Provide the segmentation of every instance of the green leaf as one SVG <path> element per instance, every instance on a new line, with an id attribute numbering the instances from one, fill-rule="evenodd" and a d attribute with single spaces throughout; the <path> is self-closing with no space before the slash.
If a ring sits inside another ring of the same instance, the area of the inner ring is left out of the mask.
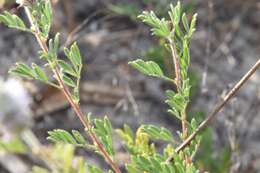
<path id="1" fill-rule="evenodd" d="M 163 166 L 165 163 L 165 158 L 164 158 L 158 154 L 154 154 L 156 155 L 146 156 L 133 156 L 132 159 L 133 165 L 136 166 L 131 168 L 136 168 L 141 171 L 138 172 L 143 172 L 155 173 L 159 173 L 163 172 L 164 173 L 168 173 L 163 171 Z"/>
<path id="2" fill-rule="evenodd" d="M 68 48 L 64 47 L 64 52 L 68 59 L 70 59 L 70 50 Z"/>
<path id="3" fill-rule="evenodd" d="M 72 133 L 74 137 L 77 141 L 79 144 L 85 145 L 86 143 L 85 139 L 84 138 L 80 133 L 80 132 L 76 130 L 72 130 Z"/>
<path id="4" fill-rule="evenodd" d="M 170 131 L 163 127 L 159 127 L 152 125 L 143 125 L 141 128 L 142 131 L 146 133 L 153 139 L 160 140 L 169 141 L 173 141 L 173 139 L 172 135 Z"/>
<path id="5" fill-rule="evenodd" d="M 15 66 L 9 70 L 9 73 L 17 75 L 31 79 L 37 78 L 36 77 L 34 71 L 27 65 L 23 63 L 16 63 L 16 66 Z"/>
<path id="6" fill-rule="evenodd" d="M 39 52 L 38 50 L 39 58 L 45 60 L 50 60 L 51 58 L 51 56 L 49 55 L 50 54 L 44 51 L 40 50 Z"/>
<path id="7" fill-rule="evenodd" d="M 65 146 L 61 146 L 63 150 L 60 151 L 63 153 L 60 153 L 63 163 L 62 169 L 64 170 L 61 172 L 67 173 L 71 172 L 72 167 L 74 158 L 75 148 L 71 145 L 63 145 Z"/>
<path id="8" fill-rule="evenodd" d="M 45 39 L 48 39 L 49 34 L 52 22 L 53 15 L 52 13 L 52 9 L 50 0 L 42 0 L 40 1 L 36 1 L 38 2 L 33 4 L 35 5 L 31 6 L 30 10 L 36 24 L 39 28 L 40 32 L 39 35 Z"/>
<path id="9" fill-rule="evenodd" d="M 66 85 L 74 88 L 75 86 L 76 88 L 76 84 L 74 82 L 71 78 L 64 74 L 62 74 L 62 79 Z"/>
<path id="10" fill-rule="evenodd" d="M 48 50 L 48 55 L 44 55 L 43 57 L 49 61 L 51 61 L 53 64 L 55 60 L 56 62 L 57 57 L 57 54 L 59 50 L 59 38 L 60 34 L 58 33 L 57 33 L 54 38 L 55 39 L 50 39 L 48 43 L 49 51 Z"/>
<path id="11" fill-rule="evenodd" d="M 87 170 L 86 165 L 84 159 L 85 158 L 80 158 L 78 161 L 76 168 L 77 167 L 78 168 L 78 172 L 76 173 L 86 173 L 87 172 L 86 168 Z"/>
<path id="12" fill-rule="evenodd" d="M 17 15 L 9 13 L 8 11 L 4 11 L 4 13 L 0 15 L 0 22 L 4 23 L 6 25 L 11 28 L 13 28 L 24 31 L 31 32 L 31 30 L 26 27 L 24 23 Z"/>
<path id="13" fill-rule="evenodd" d="M 128 16 L 133 20 L 135 21 L 136 19 L 137 14 L 138 16 L 139 10 L 139 6 L 137 4 L 127 3 L 120 3 L 113 5 L 114 4 L 109 4 L 108 8 L 113 12 L 120 15 L 121 16 Z"/>
<path id="14" fill-rule="evenodd" d="M 176 25 L 175 28 L 175 32 L 177 37 L 181 40 L 183 37 L 184 39 L 184 34 L 180 28 L 179 25 Z M 178 44 L 176 43 L 175 43 L 176 45 Z"/>
<path id="15" fill-rule="evenodd" d="M 140 173 L 140 170 L 139 170 L 133 166 L 131 165 L 126 164 L 126 166 L 125 166 L 127 171 L 130 173 Z"/>
<path id="16" fill-rule="evenodd" d="M 49 140 L 56 143 L 60 143 L 71 144 L 78 147 L 87 147 L 93 149 L 93 146 L 88 144 L 83 136 L 82 136 L 80 132 L 76 130 L 72 130 L 72 132 L 70 133 L 64 130 L 60 129 L 56 129 L 52 131 L 50 131 L 48 132 L 49 136 L 46 138 Z"/>
<path id="17" fill-rule="evenodd" d="M 140 15 L 137 17 L 140 19 L 145 23 L 153 27 L 158 27 L 160 24 L 160 19 L 155 15 L 156 14 L 152 11 L 149 12 L 145 11 Z"/>
<path id="18" fill-rule="evenodd" d="M 147 171 L 147 172 L 151 170 L 151 167 L 154 165 L 151 165 L 148 159 L 142 156 L 134 156 L 132 159 L 133 163 L 138 166 L 139 169 L 143 171 Z"/>
<path id="19" fill-rule="evenodd" d="M 36 75 L 36 79 L 46 82 L 48 81 L 48 78 L 42 69 L 37 65 L 33 63 L 32 64 L 32 68 L 34 71 Z"/>
<path id="20" fill-rule="evenodd" d="M 142 73 L 149 76 L 161 78 L 169 81 L 173 81 L 173 80 L 165 76 L 159 65 L 152 61 L 146 61 L 146 62 L 140 59 L 130 62 L 129 63 L 131 66 L 138 70 Z"/>
<path id="21" fill-rule="evenodd" d="M 77 73 L 78 77 L 79 76 L 82 68 L 82 62 L 80 52 L 78 47 L 76 43 L 74 43 L 71 47 L 70 49 L 66 48 L 64 48 L 64 52 L 67 58 L 69 59 L 72 64 L 74 69 Z"/>
<path id="22" fill-rule="evenodd" d="M 107 128 L 107 132 L 111 134 L 113 129 L 112 130 L 112 125 L 107 116 L 105 116 L 104 119 L 104 126 L 106 130 Z"/>
<path id="23" fill-rule="evenodd" d="M 109 154 L 112 155 L 114 155 L 113 143 L 112 136 L 112 126 L 110 122 L 107 117 L 104 117 L 104 119 L 94 119 L 94 123 L 95 127 L 94 130 L 96 134 L 99 138 Z"/>
<path id="24" fill-rule="evenodd" d="M 53 16 L 51 3 L 50 0 L 46 0 L 44 11 L 44 13 L 47 19 L 47 24 L 50 25 L 52 24 L 52 20 Z"/>
<path id="25" fill-rule="evenodd" d="M 52 131 L 50 131 L 48 132 L 49 136 L 47 139 L 52 141 L 55 142 L 61 142 L 71 144 L 77 144 L 77 142 L 70 133 L 64 130 L 60 129 L 56 129 Z"/>
<path id="26" fill-rule="evenodd" d="M 75 63 L 76 64 L 78 65 L 76 66 L 80 66 L 82 64 L 81 59 L 81 57 L 79 49 L 76 43 L 76 41 L 71 47 L 71 52 L 72 58 Z"/>
<path id="27" fill-rule="evenodd" d="M 99 168 L 93 165 L 88 165 L 88 169 L 90 173 L 103 173 L 103 171 Z"/>
<path id="28" fill-rule="evenodd" d="M 73 91 L 72 97 L 75 102 L 78 103 L 80 101 L 80 97 L 79 94 L 80 96 L 79 91 L 79 87 L 78 86 L 74 88 Z M 79 79 L 78 78 L 78 80 L 79 80 Z"/>
<path id="29" fill-rule="evenodd" d="M 178 1 L 176 6 L 174 7 L 171 3 L 170 7 L 171 11 L 170 9 L 169 15 L 173 24 L 174 27 L 178 25 L 180 20 L 181 13 L 181 9 L 180 2 Z"/>
<path id="30" fill-rule="evenodd" d="M 189 25 L 188 20 L 185 12 L 182 16 L 182 21 L 184 28 L 186 32 L 189 32 Z"/>
<path id="31" fill-rule="evenodd" d="M 116 129 L 116 132 L 124 142 L 126 145 L 130 145 L 134 144 L 134 139 L 135 141 L 134 137 L 135 137 L 133 132 L 131 128 L 126 124 L 125 123 L 123 129 Z"/>
<path id="32" fill-rule="evenodd" d="M 180 112 L 180 111 L 184 110 L 185 106 L 186 107 L 188 100 L 187 101 L 185 97 L 184 99 L 184 96 L 180 93 L 176 93 L 170 90 L 167 90 L 166 93 L 167 98 L 166 102 L 170 107 L 174 108 L 178 111 Z"/>
<path id="33" fill-rule="evenodd" d="M 195 118 L 192 118 L 191 123 L 190 122 L 192 129 L 193 130 L 197 129 L 198 125 L 198 123 Z"/>
<path id="34" fill-rule="evenodd" d="M 196 23 L 197 19 L 197 13 L 193 15 L 192 20 L 190 26 L 188 37 L 191 38 L 196 29 L 195 28 Z"/>
<path id="35" fill-rule="evenodd" d="M 10 153 L 21 154 L 25 154 L 27 152 L 27 148 L 23 142 L 23 140 L 22 142 L 19 138 L 16 138 L 12 139 L 8 141 L 4 141 L 0 140 L 0 151 L 5 151 Z"/>
<path id="36" fill-rule="evenodd" d="M 138 16 L 143 22 L 151 26 L 152 27 L 151 32 L 152 30 L 152 35 L 155 35 L 160 37 L 167 38 L 170 34 L 170 30 L 168 26 L 168 20 L 167 22 L 164 18 L 160 19 L 157 17 L 153 11 L 149 12 L 144 11 L 141 15 Z"/>
<path id="37" fill-rule="evenodd" d="M 49 53 L 52 58 L 52 59 L 56 59 L 57 57 L 57 53 L 59 50 L 58 51 L 59 47 L 59 37 L 60 35 L 61 34 L 57 33 L 54 38 L 54 40 L 52 39 L 49 40 Z"/>
<path id="38" fill-rule="evenodd" d="M 124 128 L 122 129 L 117 129 L 115 130 L 116 132 L 119 136 L 124 142 L 125 143 L 127 144 L 125 145 L 132 145 L 134 142 L 134 136 L 133 132 L 129 126 L 125 124 L 124 123 Z"/>
<path id="39" fill-rule="evenodd" d="M 75 71 L 69 64 L 62 60 L 58 60 L 58 63 L 62 71 L 62 72 L 66 73 L 75 77 L 79 77 L 78 76 Z"/>
<path id="40" fill-rule="evenodd" d="M 187 39 L 184 39 L 183 42 L 183 49 L 180 61 L 181 71 L 181 76 L 183 80 L 187 80 L 188 76 L 188 68 L 190 64 L 190 58 L 189 47 Z"/>

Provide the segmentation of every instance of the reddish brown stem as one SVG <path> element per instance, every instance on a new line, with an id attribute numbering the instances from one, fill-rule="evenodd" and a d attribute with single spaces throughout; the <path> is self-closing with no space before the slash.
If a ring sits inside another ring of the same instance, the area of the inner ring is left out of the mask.
<path id="1" fill-rule="evenodd" d="M 115 172 L 116 173 L 121 173 L 121 171 L 118 166 L 113 160 L 108 153 L 96 135 L 91 129 L 92 129 L 92 126 L 90 122 L 86 119 L 84 114 L 81 110 L 79 104 L 74 102 L 72 98 L 72 96 L 69 90 L 64 83 L 59 72 L 59 70 L 56 66 L 53 70 L 53 74 L 54 73 L 59 84 L 63 93 L 78 117 L 83 125 L 88 131 L 89 129 L 89 135 L 94 145 L 96 145 L 96 146 L 107 162 L 112 168 Z M 25 10 L 28 17 L 30 23 L 33 27 L 35 31 L 34 34 L 36 38 L 38 43 L 43 51 L 47 53 L 49 51 L 45 41 L 42 40 L 39 34 L 40 32 L 38 27 L 33 24 L 33 20 L 30 13 L 29 9 L 25 7 Z"/>
<path id="2" fill-rule="evenodd" d="M 178 93 L 179 91 L 180 93 L 181 88 L 181 84 L 182 84 L 181 80 L 181 76 L 180 74 L 181 72 L 179 59 L 177 55 L 177 51 L 175 45 L 171 39 L 167 40 L 169 41 L 172 54 L 173 61 L 174 65 L 175 73 L 175 79 Z M 187 136 L 187 132 L 186 121 L 186 112 L 184 112 L 187 110 L 185 110 L 181 112 L 180 111 L 181 117 L 182 129 L 184 140 Z"/>
<path id="3" fill-rule="evenodd" d="M 209 115 L 198 127 L 181 145 L 177 147 L 175 151 L 178 153 L 191 143 L 192 139 L 193 141 L 197 135 L 202 131 L 210 124 L 212 120 L 217 114 L 225 105 L 237 92 L 248 80 L 255 72 L 260 66 L 260 59 L 258 59 L 258 60 L 254 65 L 237 83 L 226 95 L 223 100 L 220 101 Z M 171 161 L 173 158 L 171 155 L 167 160 L 167 162 Z"/>
<path id="4" fill-rule="evenodd" d="M 175 77 L 178 90 L 181 88 L 181 79 L 180 70 L 180 66 L 179 59 L 177 55 L 177 51 L 175 45 L 171 39 L 169 39 L 170 47 L 172 54 L 173 61 L 174 65 L 175 73 Z"/>

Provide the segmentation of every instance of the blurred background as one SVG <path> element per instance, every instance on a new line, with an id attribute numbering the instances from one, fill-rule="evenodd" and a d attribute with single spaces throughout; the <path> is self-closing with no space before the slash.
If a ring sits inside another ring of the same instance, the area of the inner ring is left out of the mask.
<path id="1" fill-rule="evenodd" d="M 148 27 L 143 24 L 135 17 L 144 10 L 154 10 L 159 16 L 166 16 L 170 4 L 176 1 L 163 0 L 53 0 L 54 14 L 52 33 L 60 32 L 64 46 L 78 40 L 84 63 L 81 87 L 81 105 L 84 112 L 92 112 L 93 116 L 100 117 L 107 115 L 115 128 L 121 128 L 125 122 L 135 129 L 141 124 L 149 123 L 164 126 L 175 132 L 180 128 L 180 123 L 167 113 L 164 94 L 165 89 L 173 87 L 169 83 L 151 78 L 145 77 L 128 66 L 128 61 L 140 58 L 157 61 L 168 76 L 173 76 L 173 67 L 170 54 L 164 47 L 164 42 L 151 36 Z M 37 54 L 39 47 L 32 35 L 7 28 L 1 24 L 0 29 L 0 162 L 0 173 L 27 173 L 31 171 L 35 173 L 48 173 L 44 168 L 53 168 L 58 173 L 75 173 L 69 171 L 74 158 L 85 158 L 89 161 L 107 169 L 107 166 L 96 154 L 68 146 L 54 145 L 46 140 L 48 130 L 57 128 L 82 130 L 82 126 L 70 108 L 63 95 L 58 91 L 40 83 L 15 78 L 8 74 L 8 69 L 16 62 L 37 63 L 41 64 Z M 260 46 L 260 2 L 256 0 L 183 0 L 184 10 L 188 14 L 198 13 L 197 29 L 191 42 L 191 63 L 190 76 L 193 85 L 192 92 L 192 102 L 189 107 L 189 116 L 205 117 L 215 104 L 242 76 L 259 58 Z M 203 133 L 204 137 L 201 143 L 201 148 L 195 161 L 201 170 L 216 173 L 251 173 L 260 172 L 260 71 L 258 71 L 241 90 L 218 115 L 210 127 Z M 9 10 L 25 19 L 24 11 L 11 0 L 0 0 L 0 11 Z M 115 147 L 118 152 L 117 159 L 121 165 L 129 159 L 125 153 L 119 139 L 115 137 Z"/>

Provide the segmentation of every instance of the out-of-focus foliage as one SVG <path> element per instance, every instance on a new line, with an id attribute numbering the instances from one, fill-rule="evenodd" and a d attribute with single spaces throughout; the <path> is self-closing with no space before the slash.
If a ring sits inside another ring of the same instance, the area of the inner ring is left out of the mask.
<path id="1" fill-rule="evenodd" d="M 26 153 L 28 151 L 27 148 L 23 142 L 18 138 L 13 138 L 15 139 L 12 139 L 8 141 L 0 140 L 0 152 L 3 151 L 3 152 L 14 153 L 19 154 Z"/>
<path id="2" fill-rule="evenodd" d="M 109 10 L 114 13 L 120 15 L 124 16 L 128 16 L 131 20 L 136 21 L 137 21 L 136 15 L 137 16 L 144 10 L 151 10 L 151 9 L 156 12 L 159 16 L 163 16 L 167 15 L 167 11 L 169 10 L 169 5 L 167 4 L 173 3 L 172 1 L 168 0 L 160 0 L 162 1 L 154 0 L 142 0 L 137 3 L 136 2 L 126 3 L 109 4 L 108 7 Z M 183 6 L 182 11 L 185 12 L 189 13 L 193 11 L 195 3 L 196 2 L 189 2 L 185 4 L 183 4 Z"/>
<path id="3" fill-rule="evenodd" d="M 15 0 L 0 0 L 0 9 L 4 7 L 5 6 L 9 5 L 15 2 Z"/>
<path id="4" fill-rule="evenodd" d="M 69 144 L 58 144 L 48 150 L 45 150 L 45 156 L 41 156 L 48 165 L 50 169 L 51 170 L 42 167 L 36 166 L 35 165 L 32 169 L 32 173 L 83 173 L 87 172 L 88 169 L 83 157 L 81 157 L 75 156 L 75 147 Z"/>
<path id="5" fill-rule="evenodd" d="M 208 129 L 202 134 L 203 136 L 201 143 L 201 151 L 199 151 L 197 156 L 196 157 L 196 164 L 200 169 L 201 170 L 206 170 L 212 173 L 225 173 L 229 171 L 230 165 L 230 150 L 228 146 L 225 146 L 223 147 L 221 152 L 214 154 L 213 155 L 214 151 L 213 147 L 214 145 L 213 143 L 212 132 L 213 134 L 212 129 Z"/>

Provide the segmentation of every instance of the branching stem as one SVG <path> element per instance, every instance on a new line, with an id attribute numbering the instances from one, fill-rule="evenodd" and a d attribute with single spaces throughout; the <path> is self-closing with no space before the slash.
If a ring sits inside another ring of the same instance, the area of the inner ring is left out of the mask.
<path id="1" fill-rule="evenodd" d="M 98 148 L 100 152 L 103 156 L 107 162 L 115 172 L 116 173 L 121 173 L 121 171 L 118 166 L 113 160 L 108 153 L 96 135 L 92 130 L 92 126 L 90 122 L 86 119 L 83 112 L 82 112 L 78 103 L 75 103 L 69 90 L 64 83 L 62 79 L 58 68 L 56 67 L 52 69 L 54 73 L 59 84 L 60 88 L 68 101 L 83 125 L 89 132 L 89 135 L 94 145 Z M 45 41 L 40 37 L 40 31 L 38 27 L 36 25 L 35 27 L 34 21 L 31 15 L 30 10 L 26 7 L 24 7 L 25 9 L 26 14 L 29 20 L 31 26 L 34 30 L 34 34 L 36 38 L 38 43 L 42 50 L 46 53 L 49 51 Z"/>

